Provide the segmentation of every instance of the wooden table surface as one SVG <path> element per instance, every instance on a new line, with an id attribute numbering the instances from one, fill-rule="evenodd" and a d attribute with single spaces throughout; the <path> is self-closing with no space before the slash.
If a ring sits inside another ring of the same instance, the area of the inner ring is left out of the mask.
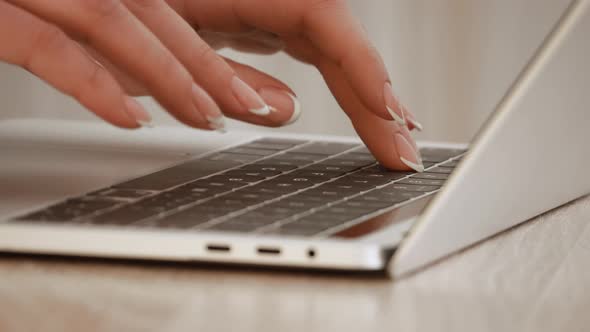
<path id="1" fill-rule="evenodd" d="M 586 197 L 544 215 L 441 262 L 415 275 L 393 282 L 377 276 L 343 275 L 320 273 L 159 264 L 10 256 L 0 257 L 0 331 L 236 331 L 416 331 L 590 331 L 590 197 Z"/>

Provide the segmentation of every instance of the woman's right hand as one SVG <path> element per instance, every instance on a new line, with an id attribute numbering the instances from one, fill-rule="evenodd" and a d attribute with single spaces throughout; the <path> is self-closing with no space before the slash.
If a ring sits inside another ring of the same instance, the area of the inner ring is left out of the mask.
<path id="1" fill-rule="evenodd" d="M 383 62 L 344 0 L 51 0 L 0 0 L 0 60 L 21 66 L 77 100 L 104 120 L 123 128 L 136 128 L 151 120 L 149 114 L 130 95 L 137 94 L 152 96 L 170 113 L 183 123 L 196 128 L 214 130 L 223 127 L 224 114 L 236 119 L 260 125 L 281 126 L 297 116 L 296 99 L 292 90 L 279 80 L 253 68 L 222 57 L 207 42 L 206 33 L 241 36 L 253 32 L 258 36 L 270 36 L 285 45 L 285 51 L 297 59 L 317 67 L 324 77 L 328 86 L 351 121 L 357 132 L 379 161 L 388 168 L 409 170 L 422 168 L 418 149 L 407 128 L 419 127 L 412 114 L 403 108 L 393 93 L 390 79 Z"/>

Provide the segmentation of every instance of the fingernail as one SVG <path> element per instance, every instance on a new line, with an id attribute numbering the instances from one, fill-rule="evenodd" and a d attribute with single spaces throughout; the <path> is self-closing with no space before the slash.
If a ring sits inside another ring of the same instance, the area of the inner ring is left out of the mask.
<path id="1" fill-rule="evenodd" d="M 406 109 L 402 105 L 402 109 L 406 117 L 406 122 L 407 120 L 408 124 L 419 131 L 423 131 L 423 127 L 421 123 L 416 120 L 416 118 L 413 113 L 412 113 Z"/>
<path id="2" fill-rule="evenodd" d="M 193 83 L 192 90 L 193 98 L 193 102 L 197 110 L 198 111 L 203 113 L 208 122 L 211 129 L 223 132 L 225 132 L 225 118 L 223 114 L 218 106 L 209 94 L 199 86 Z"/>
<path id="3" fill-rule="evenodd" d="M 210 128 L 222 133 L 226 133 L 227 131 L 225 127 L 225 118 L 224 116 L 214 117 L 208 116 L 206 117 L 209 123 Z"/>
<path id="4" fill-rule="evenodd" d="M 299 117 L 301 112 L 301 108 L 300 103 L 294 95 L 287 91 L 281 89 L 270 87 L 259 89 L 259 94 L 266 103 L 271 109 L 287 111 L 291 111 L 291 117 L 284 123 L 285 125 L 290 124 L 296 121 Z"/>
<path id="5" fill-rule="evenodd" d="M 254 90 L 244 82 L 236 76 L 234 76 L 231 83 L 231 87 L 233 92 L 235 96 L 242 105 L 251 113 L 258 115 L 264 116 L 270 114 L 271 111 L 269 107 L 255 90 Z"/>
<path id="6" fill-rule="evenodd" d="M 149 128 L 153 127 L 152 119 L 150 114 L 144 109 L 142 105 L 133 98 L 126 95 L 125 99 L 125 103 L 127 114 L 131 116 L 137 123 L 143 127 L 149 127 Z"/>
<path id="7" fill-rule="evenodd" d="M 406 122 L 405 116 L 401 105 L 399 101 L 395 96 L 391 84 L 387 81 L 384 86 L 384 97 L 386 108 L 389 113 L 396 122 L 400 125 L 405 126 Z"/>
<path id="8" fill-rule="evenodd" d="M 400 160 L 407 166 L 411 168 L 417 172 L 424 172 L 424 166 L 420 157 L 418 153 L 414 148 L 402 134 L 396 133 L 394 137 L 397 149 L 400 156 Z"/>

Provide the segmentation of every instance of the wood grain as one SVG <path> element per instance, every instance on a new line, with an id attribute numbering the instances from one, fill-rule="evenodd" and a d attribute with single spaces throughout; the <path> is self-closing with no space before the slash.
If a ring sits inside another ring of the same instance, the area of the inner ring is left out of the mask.
<path id="1" fill-rule="evenodd" d="M 590 197 L 586 197 L 551 212 L 439 263 L 419 273 L 393 283 L 377 276 L 344 275 L 295 271 L 278 271 L 162 264 L 146 264 L 50 258 L 6 256 L 0 258 L 0 331 L 239 331 L 419 331 L 590 331 L 590 234 Z"/>

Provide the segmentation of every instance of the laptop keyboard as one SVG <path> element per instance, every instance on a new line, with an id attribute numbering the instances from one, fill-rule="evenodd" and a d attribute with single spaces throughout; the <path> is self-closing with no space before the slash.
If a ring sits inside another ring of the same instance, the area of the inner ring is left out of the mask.
<path id="1" fill-rule="evenodd" d="M 360 222 L 369 215 L 384 210 L 391 210 L 413 201 L 437 193 L 466 151 L 453 149 L 421 149 L 426 172 L 422 173 L 389 171 L 379 166 L 368 150 L 359 144 L 310 141 L 272 138 L 264 138 L 224 150 L 100 190 L 67 200 L 17 218 L 12 221 L 77 224 L 92 226 L 123 226 L 224 232 L 259 233 L 306 236 L 329 235 Z"/>

